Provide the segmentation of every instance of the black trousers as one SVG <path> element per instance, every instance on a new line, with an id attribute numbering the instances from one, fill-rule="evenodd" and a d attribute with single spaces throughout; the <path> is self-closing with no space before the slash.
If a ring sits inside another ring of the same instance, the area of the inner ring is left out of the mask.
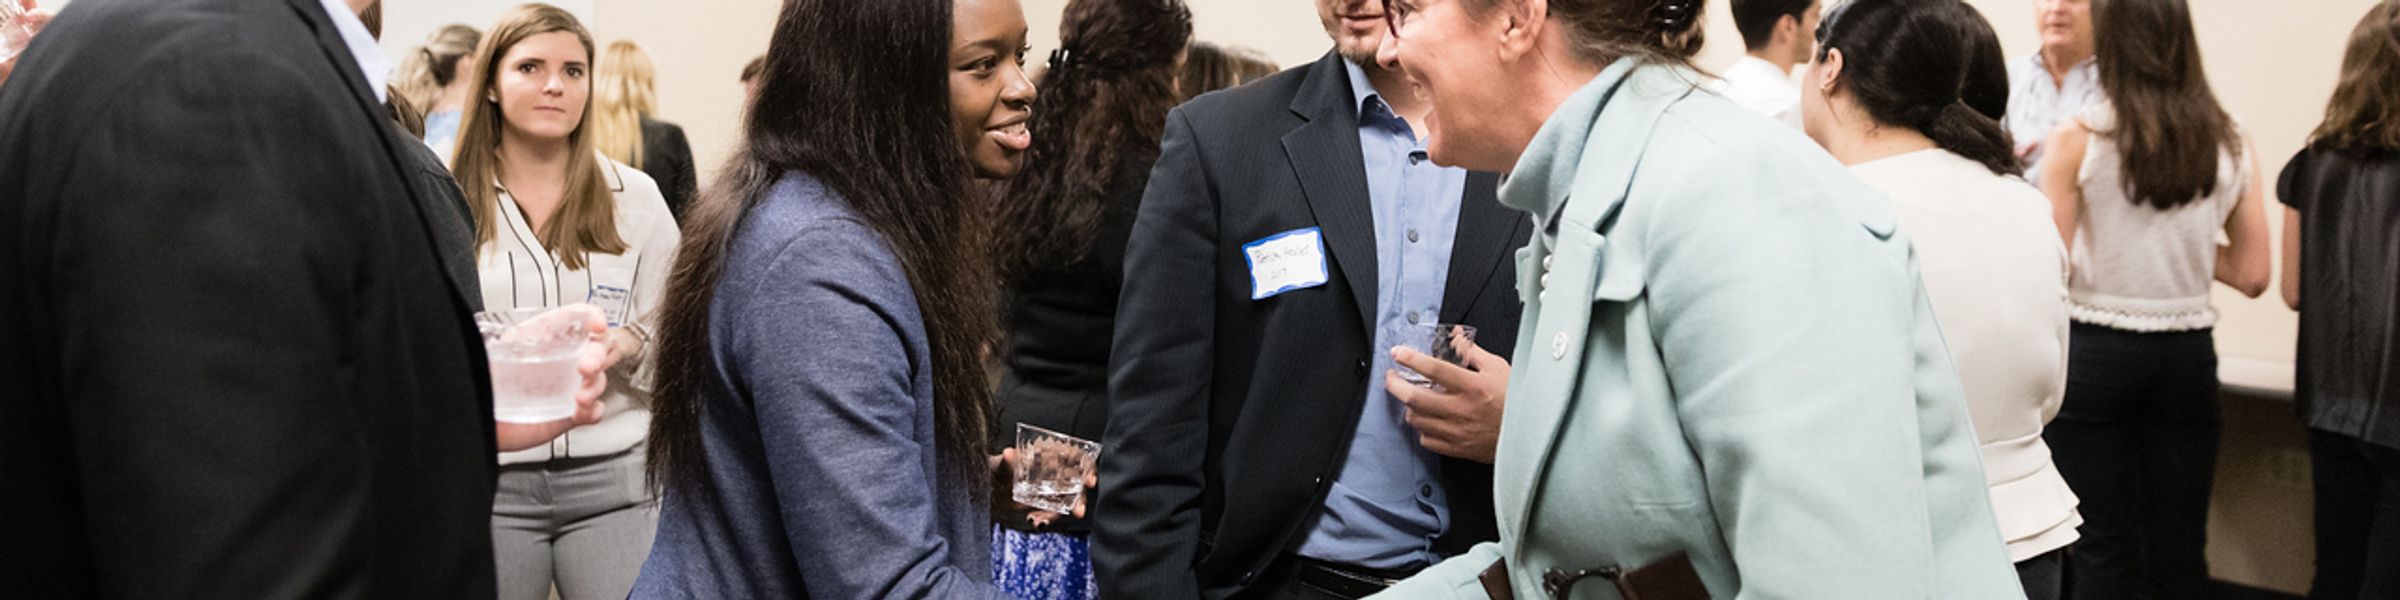
<path id="1" fill-rule="evenodd" d="M 2369 443 L 2354 437 L 2311 428 L 2309 434 L 2315 507 L 2316 571 L 2310 597 L 2315 600 L 2400 599 L 2400 449 Z"/>
<path id="2" fill-rule="evenodd" d="M 2081 537 L 2070 556 L 2067 589 L 2076 600 L 2156 599 L 2183 600 L 2210 598 L 2212 591 L 2204 552 L 2206 524 L 2221 423 L 2213 337 L 2209 331 L 2138 333 L 2076 323 L 2071 330 L 2068 386 L 2060 413 L 2045 431 L 2058 470 L 2081 500 Z"/>
<path id="3" fill-rule="evenodd" d="M 2067 548 L 2061 548 L 2015 563 L 2015 567 L 2028 600 L 2061 600 L 2063 588 L 2064 563 L 2069 552 Z"/>

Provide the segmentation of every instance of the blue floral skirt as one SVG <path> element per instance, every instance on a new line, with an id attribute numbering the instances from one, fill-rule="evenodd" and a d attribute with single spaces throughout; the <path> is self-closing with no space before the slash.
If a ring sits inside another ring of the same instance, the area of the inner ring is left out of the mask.
<path id="1" fill-rule="evenodd" d="M 994 581 L 1000 588 L 1023 600 L 1095 600 L 1097 593 L 1087 538 L 1081 535 L 1058 533 L 1029 533 L 995 525 L 992 536 Z"/>

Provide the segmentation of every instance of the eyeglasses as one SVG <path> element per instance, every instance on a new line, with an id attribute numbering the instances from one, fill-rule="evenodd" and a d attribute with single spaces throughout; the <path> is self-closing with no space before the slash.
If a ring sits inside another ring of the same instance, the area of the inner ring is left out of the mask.
<path id="1" fill-rule="evenodd" d="M 1416 0 L 1382 0 L 1381 4 L 1384 17 L 1391 35 L 1398 36 L 1400 29 L 1418 8 Z"/>

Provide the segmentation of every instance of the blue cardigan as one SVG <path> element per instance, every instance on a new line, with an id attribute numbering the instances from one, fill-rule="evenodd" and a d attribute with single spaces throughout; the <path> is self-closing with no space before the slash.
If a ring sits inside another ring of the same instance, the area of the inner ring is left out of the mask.
<path id="1" fill-rule="evenodd" d="M 811 177 L 795 173 L 781 179 L 738 225 L 713 302 L 709 325 L 716 377 L 704 387 L 701 430 L 713 495 L 678 485 L 665 493 L 656 541 L 633 590 L 633 598 L 1007 598 L 991 581 L 988 500 L 959 473 L 937 464 L 929 341 L 903 268 L 882 240 L 838 196 Z"/>

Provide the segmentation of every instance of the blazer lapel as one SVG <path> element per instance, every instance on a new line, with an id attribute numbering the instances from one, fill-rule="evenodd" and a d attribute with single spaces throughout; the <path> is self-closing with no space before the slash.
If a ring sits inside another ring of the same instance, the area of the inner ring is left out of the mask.
<path id="1" fill-rule="evenodd" d="M 1490 278 L 1507 264 L 1519 229 L 1527 227 L 1528 220 L 1519 212 L 1499 204 L 1496 197 L 1498 175 L 1471 171 L 1467 177 L 1457 224 L 1441 310 L 1441 323 L 1459 323 L 1478 301 Z"/>
<path id="2" fill-rule="evenodd" d="M 1312 66 L 1290 109 L 1309 122 L 1287 133 L 1281 140 L 1330 253 L 1357 303 L 1361 325 L 1372 333 L 1378 277 L 1374 220 L 1358 134 L 1357 111 L 1340 56 L 1331 53 Z"/>

